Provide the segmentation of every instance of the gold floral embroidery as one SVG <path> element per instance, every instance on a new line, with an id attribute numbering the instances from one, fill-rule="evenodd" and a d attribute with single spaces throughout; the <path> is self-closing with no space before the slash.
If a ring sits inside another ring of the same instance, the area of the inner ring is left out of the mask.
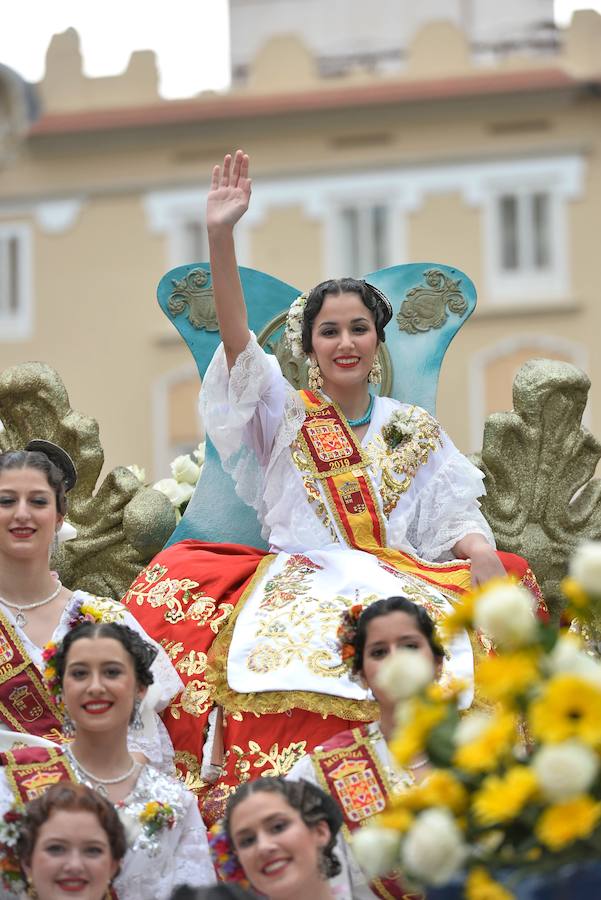
<path id="1" fill-rule="evenodd" d="M 387 443 L 381 435 L 377 435 L 368 445 L 366 449 L 371 461 L 372 468 L 381 471 L 382 477 L 380 491 L 384 513 L 387 518 L 396 506 L 402 494 L 408 490 L 420 466 L 427 463 L 431 452 L 435 452 L 442 444 L 439 425 L 429 413 L 416 407 L 411 407 L 403 417 L 404 423 L 400 442 L 394 447 Z M 399 421 L 399 411 L 395 415 Z"/>
<path id="2" fill-rule="evenodd" d="M 332 541 L 338 544 L 339 540 L 326 505 L 323 499 L 317 484 L 317 479 L 311 474 L 309 460 L 306 453 L 303 450 L 298 440 L 295 440 L 291 446 L 292 459 L 302 478 L 308 502 L 323 525 L 328 531 Z"/>
<path id="3" fill-rule="evenodd" d="M 184 751 L 176 751 L 174 755 L 174 761 L 176 768 L 176 774 L 178 778 L 188 790 L 197 793 L 205 784 L 200 775 L 200 763 L 197 757 L 190 752 Z"/>
<path id="4" fill-rule="evenodd" d="M 200 587 L 199 583 L 190 579 L 167 579 L 159 581 L 168 571 L 167 567 L 156 564 L 141 574 L 140 579 L 135 586 L 128 591 L 123 600 L 124 605 L 134 601 L 139 607 L 146 602 L 153 608 L 166 606 L 165 620 L 171 624 L 176 624 L 182 621 L 196 621 L 199 628 L 208 624 L 215 635 L 233 610 L 233 604 L 223 604 L 218 607 L 217 601 L 200 590 L 194 590 Z M 176 595 L 183 591 L 181 598 Z"/>
<path id="5" fill-rule="evenodd" d="M 122 603 L 113 600 L 109 598 L 98 597 L 94 596 L 92 605 L 101 613 L 102 621 L 107 623 L 112 622 L 123 622 L 125 618 L 125 610 Z"/>
<path id="6" fill-rule="evenodd" d="M 260 773 L 261 777 L 267 777 L 284 776 L 291 770 L 294 765 L 306 752 L 306 741 L 293 742 L 280 751 L 278 742 L 274 744 L 265 752 L 257 742 L 250 740 L 246 752 L 240 745 L 233 745 L 231 749 L 237 758 L 233 771 L 240 782 L 248 781 L 251 777 L 251 769 L 257 770 L 264 769 Z M 252 761 L 253 757 L 257 757 Z"/>
<path id="7" fill-rule="evenodd" d="M 176 663 L 175 667 L 177 671 L 188 676 L 199 675 L 205 671 L 207 664 L 207 654 L 201 651 L 192 650 Z"/>
<path id="8" fill-rule="evenodd" d="M 184 689 L 168 707 L 168 711 L 174 719 L 179 720 L 182 711 L 196 717 L 200 717 L 212 707 L 211 691 L 206 682 L 199 679 L 193 679 L 188 682 Z"/>
<path id="9" fill-rule="evenodd" d="M 379 716 L 379 709 L 375 702 L 353 700 L 329 695 L 306 691 L 266 691 L 258 693 L 237 693 L 230 688 L 227 682 L 227 659 L 237 618 L 259 581 L 264 577 L 265 571 L 274 561 L 275 555 L 267 555 L 260 563 L 254 576 L 249 583 L 225 626 L 214 641 L 209 654 L 209 663 L 206 673 L 207 682 L 211 685 L 213 702 L 220 705 L 225 712 L 236 717 L 243 712 L 252 713 L 256 716 L 280 713 L 297 708 L 320 714 L 324 718 L 331 714 L 350 721 L 373 721 Z"/>

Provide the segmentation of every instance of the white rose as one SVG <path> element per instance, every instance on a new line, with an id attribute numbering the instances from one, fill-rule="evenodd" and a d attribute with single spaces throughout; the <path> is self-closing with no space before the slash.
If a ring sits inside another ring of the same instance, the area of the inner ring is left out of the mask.
<path id="1" fill-rule="evenodd" d="M 467 850 L 461 833 L 451 813 L 447 810 L 439 808 L 427 809 L 418 815 L 412 827 L 407 834 L 401 848 L 401 864 L 417 881 L 424 884 L 441 885 L 449 881 L 462 866 L 467 855 Z"/>
<path id="2" fill-rule="evenodd" d="M 192 496 L 193 492 L 192 485 L 185 483 L 179 483 L 170 477 L 159 481 L 153 485 L 154 489 L 159 491 L 165 494 L 171 502 L 173 506 L 177 509 L 184 503 L 188 502 Z"/>
<path id="3" fill-rule="evenodd" d="M 545 796 L 552 803 L 561 802 L 588 791 L 594 780 L 599 769 L 599 761 L 595 753 L 589 748 L 574 739 L 562 743 L 545 746 L 536 753 L 532 765 Z"/>
<path id="4" fill-rule="evenodd" d="M 126 467 L 142 484 L 146 484 L 146 474 L 145 469 L 135 464 L 130 465 Z"/>
<path id="5" fill-rule="evenodd" d="M 586 593 L 596 596 L 601 595 L 601 541 L 586 541 L 578 546 L 569 564 L 569 573 L 581 586 Z"/>
<path id="6" fill-rule="evenodd" d="M 171 469 L 173 477 L 178 483 L 184 483 L 194 485 L 197 483 L 200 472 L 199 466 L 193 461 L 189 455 L 182 455 L 175 458 L 171 463 Z"/>
<path id="7" fill-rule="evenodd" d="M 376 683 L 385 693 L 391 701 L 399 701 L 404 700 L 418 693 L 424 688 L 431 683 L 434 677 L 434 667 L 432 661 L 413 649 L 405 648 L 400 648 L 385 661 L 376 676 Z"/>
<path id="8" fill-rule="evenodd" d="M 460 721 L 454 733 L 453 738 L 455 745 L 459 747 L 471 743 L 479 738 L 489 726 L 493 720 L 493 715 L 483 712 L 471 712 L 463 717 Z"/>
<path id="9" fill-rule="evenodd" d="M 398 857 L 401 837 L 399 833 L 391 829 L 368 825 L 354 832 L 351 841 L 352 850 L 363 872 L 370 881 L 378 875 L 384 875 L 393 870 L 398 863 Z"/>
<path id="10" fill-rule="evenodd" d="M 595 684 L 601 688 L 601 664 L 594 658 L 582 649 L 579 639 L 570 635 L 566 635 L 558 640 L 546 661 L 546 667 L 551 674 L 567 673 L 579 676 Z"/>
<path id="11" fill-rule="evenodd" d="M 492 639 L 494 643 L 503 648 L 514 648 L 528 644 L 534 639 L 537 626 L 533 606 L 533 599 L 528 590 L 518 585 L 504 584 L 487 591 L 477 603 L 474 618 L 475 627 Z"/>
<path id="12" fill-rule="evenodd" d="M 204 464 L 206 452 L 206 442 L 200 442 L 197 449 L 193 451 L 193 455 L 195 458 L 198 466 L 200 467 Z"/>

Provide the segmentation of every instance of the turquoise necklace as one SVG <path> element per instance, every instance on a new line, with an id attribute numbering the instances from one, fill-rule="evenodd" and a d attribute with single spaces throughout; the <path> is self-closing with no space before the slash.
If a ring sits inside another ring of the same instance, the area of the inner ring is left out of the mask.
<path id="1" fill-rule="evenodd" d="M 375 395 L 371 394 L 368 406 L 366 411 L 364 415 L 357 419 L 347 419 L 349 426 L 353 427 L 359 427 L 368 424 L 371 420 L 374 404 Z"/>

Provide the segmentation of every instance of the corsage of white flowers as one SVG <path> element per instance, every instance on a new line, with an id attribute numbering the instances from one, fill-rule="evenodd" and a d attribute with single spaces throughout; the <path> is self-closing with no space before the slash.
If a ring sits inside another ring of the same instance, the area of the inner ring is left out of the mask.
<path id="1" fill-rule="evenodd" d="M 474 625 L 497 645 L 506 649 L 511 649 L 526 645 L 532 642 L 536 634 L 537 626 L 533 605 L 532 596 L 528 590 L 517 584 L 509 584 L 504 580 L 500 580 L 498 585 L 490 587 L 477 604 L 474 617 Z"/>
<path id="2" fill-rule="evenodd" d="M 308 297 L 308 293 L 303 293 L 294 300 L 289 309 L 286 320 L 285 330 L 284 334 L 287 342 L 295 358 L 303 358 L 305 354 L 302 347 L 302 331 L 304 311 Z"/>
<path id="3" fill-rule="evenodd" d="M 390 700 L 395 702 L 405 700 L 422 691 L 434 679 L 434 667 L 432 661 L 413 649 L 407 648 L 400 648 L 385 661 L 376 677 L 376 682 Z"/>
<path id="4" fill-rule="evenodd" d="M 413 414 L 414 406 L 408 410 L 400 409 L 393 413 L 382 429 L 382 437 L 389 448 L 393 450 L 401 444 L 411 440 L 419 432 L 419 423 L 413 420 Z"/>

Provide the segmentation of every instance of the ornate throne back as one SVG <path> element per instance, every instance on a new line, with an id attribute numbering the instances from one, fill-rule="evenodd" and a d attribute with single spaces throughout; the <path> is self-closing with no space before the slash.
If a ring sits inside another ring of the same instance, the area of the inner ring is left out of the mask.
<path id="1" fill-rule="evenodd" d="M 405 402 L 412 402 L 435 414 L 436 393 L 441 363 L 451 340 L 473 311 L 476 304 L 476 291 L 470 279 L 457 269 L 435 263 L 417 263 L 386 268 L 365 277 L 391 299 L 394 315 L 386 330 L 386 342 L 379 351 L 384 376 L 379 392 Z M 265 548 L 256 514 L 237 497 L 231 477 L 225 473 L 211 441 L 207 440 L 205 461 L 200 479 L 184 515 L 168 542 L 172 544 L 186 539 L 238 543 Z M 158 284 L 158 298 L 162 309 L 178 330 L 192 353 L 201 379 L 220 340 L 213 302 L 209 264 L 202 263 L 177 268 L 167 273 Z M 266 351 L 276 355 L 285 375 L 295 387 L 306 387 L 306 367 L 292 356 L 283 338 L 286 313 L 292 301 L 301 293 L 299 289 L 259 271 L 241 267 L 239 271 L 248 309 L 250 327 Z"/>

